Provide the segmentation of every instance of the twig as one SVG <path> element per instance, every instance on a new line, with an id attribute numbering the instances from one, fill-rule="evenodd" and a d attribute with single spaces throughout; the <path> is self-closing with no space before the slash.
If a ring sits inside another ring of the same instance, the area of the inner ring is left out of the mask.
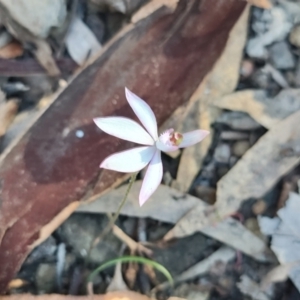
<path id="1" fill-rule="evenodd" d="M 149 249 L 139 243 L 135 241 L 131 238 L 123 231 L 116 225 L 114 225 L 112 230 L 113 230 L 114 235 L 116 236 L 126 244 L 130 249 L 132 253 L 138 252 L 146 254 L 148 256 L 152 256 L 153 252 Z"/>

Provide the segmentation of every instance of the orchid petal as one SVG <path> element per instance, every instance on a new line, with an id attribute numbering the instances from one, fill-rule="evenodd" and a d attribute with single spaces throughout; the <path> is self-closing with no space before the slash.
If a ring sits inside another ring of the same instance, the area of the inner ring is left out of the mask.
<path id="1" fill-rule="evenodd" d="M 152 110 L 148 104 L 143 100 L 139 97 L 126 88 L 125 87 L 125 92 L 127 100 L 129 104 L 140 121 L 142 123 L 149 133 L 153 138 L 155 141 L 158 137 L 157 126 L 156 118 Z"/>
<path id="2" fill-rule="evenodd" d="M 95 118 L 94 121 L 99 128 L 105 132 L 116 137 L 129 141 L 145 145 L 153 145 L 154 141 L 150 135 L 146 131 L 143 127 L 136 122 L 130 119 L 122 117 L 105 117 L 101 118 Z"/>
<path id="3" fill-rule="evenodd" d="M 209 135 L 209 131 L 203 130 L 195 130 L 183 134 L 183 139 L 179 146 L 179 148 L 184 148 L 195 144 L 201 141 L 207 136 Z"/>
<path id="4" fill-rule="evenodd" d="M 161 182 L 163 174 L 163 167 L 161 159 L 161 151 L 157 150 L 154 155 L 147 169 L 142 185 L 139 196 L 139 203 L 141 207 L 149 198 L 154 192 L 157 188 Z"/>
<path id="5" fill-rule="evenodd" d="M 113 154 L 109 156 L 101 163 L 100 168 L 102 168 L 121 172 L 128 173 L 140 171 L 142 169 L 149 163 L 153 156 L 156 150 L 154 146 L 148 147 L 139 147 L 124 151 Z"/>

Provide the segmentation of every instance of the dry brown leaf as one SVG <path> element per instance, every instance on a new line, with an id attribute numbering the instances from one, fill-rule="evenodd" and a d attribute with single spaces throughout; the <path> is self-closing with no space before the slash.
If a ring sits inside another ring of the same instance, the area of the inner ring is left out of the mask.
<path id="1" fill-rule="evenodd" d="M 236 255 L 236 251 L 231 248 L 227 247 L 224 246 L 219 249 L 203 260 L 192 266 L 185 271 L 179 275 L 173 278 L 174 282 L 175 283 L 184 282 L 182 281 L 192 280 L 197 277 L 209 272 L 209 271 L 213 266 L 215 264 L 218 262 L 222 262 L 226 264 L 230 261 L 234 259 Z M 170 284 L 169 282 L 165 282 L 159 285 L 154 289 L 158 290 L 167 288 Z"/>
<path id="2" fill-rule="evenodd" d="M 18 23 L 10 14 L 5 6 L 10 2 L 2 0 L 0 2 L 0 15 L 2 23 L 6 26 L 7 30 L 18 39 L 21 43 L 31 43 L 34 45 L 34 49 L 32 51 L 39 62 L 47 71 L 51 76 L 56 76 L 60 74 L 60 72 L 52 56 L 52 52 L 50 47 L 46 41 L 33 35 L 29 30 Z"/>
<path id="3" fill-rule="evenodd" d="M 215 100 L 214 103 L 219 108 L 232 110 L 246 112 L 255 120 L 266 128 L 271 128 L 272 126 L 296 111 L 300 109 L 300 89 L 284 89 L 277 96 L 272 99 L 268 98 L 266 92 L 262 90 L 247 90 L 239 91 Z"/>
<path id="4" fill-rule="evenodd" d="M 299 155 L 292 155 L 286 156 L 281 154 L 282 148 L 293 141 L 300 142 L 300 134 L 299 125 L 300 111 L 298 111 L 278 123 L 269 130 L 251 149 L 247 151 L 243 158 L 218 182 L 217 189 L 217 201 L 216 205 L 221 216 L 229 215 L 236 211 L 244 200 L 251 198 L 260 198 L 276 184 L 281 177 L 297 165 L 300 161 Z"/>
<path id="5" fill-rule="evenodd" d="M 6 296 L 0 296 L 0 300 L 153 300 L 146 296 L 132 291 L 119 291 L 117 292 L 111 292 L 104 295 L 81 296 L 70 296 L 54 294 L 48 295 L 38 295 L 38 296 L 26 294 L 22 294 Z"/>
<path id="6" fill-rule="evenodd" d="M 58 27 L 62 26 L 67 14 L 66 3 L 62 0 L 46 0 L 42 1 L 38 0 L 1 0 L 0 3 L 7 11 L 12 17 L 16 23 L 17 23 L 33 35 L 37 37 L 43 38 L 47 38 L 52 28 Z"/>
<path id="7" fill-rule="evenodd" d="M 60 74 L 60 71 L 57 66 L 52 56 L 52 51 L 50 47 L 46 41 L 37 39 L 36 38 L 35 43 L 37 49 L 33 50 L 36 58 L 39 62 L 47 71 L 50 76 L 56 76 Z"/>
<path id="8" fill-rule="evenodd" d="M 251 299 L 256 300 L 269 300 L 269 298 L 266 294 L 261 291 L 259 285 L 249 277 L 246 275 L 242 275 L 240 279 L 242 280 L 238 283 L 237 282 L 237 286 L 239 289 L 243 294 L 251 297 Z"/>
<path id="9" fill-rule="evenodd" d="M 87 62 L 88 59 L 92 59 L 100 50 L 101 46 L 97 39 L 93 33 L 81 19 L 76 16 L 72 21 L 65 40 L 66 46 L 71 57 L 78 65 L 82 65 Z"/>
<path id="10" fill-rule="evenodd" d="M 204 202 L 197 198 L 179 191 L 167 186 L 161 185 L 144 205 L 140 207 L 137 200 L 141 186 L 141 180 L 134 183 L 123 208 L 120 214 L 136 217 L 143 218 L 147 217 L 169 223 L 182 222 L 182 227 L 181 235 L 174 236 L 170 233 L 165 239 L 171 239 L 175 237 L 183 237 L 192 233 L 187 229 L 185 232 L 185 227 L 191 222 L 198 218 L 197 212 L 208 206 Z M 229 218 L 217 224 L 196 230 L 211 237 L 229 245 L 259 260 L 265 260 L 269 258 L 265 256 L 267 250 L 265 243 L 248 230 L 238 221 L 234 219 Z M 101 197 L 97 200 L 91 203 L 81 205 L 76 212 L 101 213 L 112 213 L 116 211 L 120 202 L 126 190 L 127 186 L 123 186 Z M 218 218 L 215 223 L 221 220 Z M 195 212 L 192 216 L 190 212 Z"/>
<path id="11" fill-rule="evenodd" d="M 286 173 L 294 167 L 300 162 L 300 157 L 296 155 L 285 156 L 281 154 L 283 148 L 287 143 L 300 141 L 300 132 L 299 128 L 300 110 L 284 120 L 278 123 L 267 132 L 242 158 L 218 183 L 217 190 L 217 201 L 215 206 L 211 207 L 203 207 L 199 206 L 192 210 L 181 219 L 171 231 L 167 234 L 166 238 L 178 237 L 193 233 L 203 229 L 209 224 L 214 224 L 238 210 L 242 202 L 250 198 L 260 198 Z"/>
<path id="12" fill-rule="evenodd" d="M 260 287 L 262 290 L 266 290 L 269 286 L 272 283 L 284 281 L 288 278 L 290 271 L 295 264 L 295 262 L 291 263 L 280 265 L 272 269 L 263 279 L 260 285 Z"/>
<path id="13" fill-rule="evenodd" d="M 141 208 L 138 202 L 138 196 L 142 185 L 142 181 L 136 181 L 133 185 L 128 196 L 126 203 L 122 209 L 121 214 L 134 217 L 145 218 L 149 217 L 160 221 L 174 224 L 190 210 L 198 204 L 201 201 L 195 197 L 188 195 L 164 185 L 160 185 L 156 191 L 145 204 Z M 100 197 L 97 197 L 94 202 L 86 203 L 82 203 L 76 212 L 93 213 L 114 213 L 116 212 L 121 200 L 125 193 L 128 185 L 124 185 L 119 188 L 111 191 Z"/>
<path id="14" fill-rule="evenodd" d="M 269 0 L 246 0 L 249 4 L 259 7 L 259 8 L 268 9 L 272 8 L 272 6 L 273 6 L 271 1 Z"/>
<path id="15" fill-rule="evenodd" d="M 9 126 L 12 122 L 16 115 L 18 111 L 19 106 L 18 99 L 12 99 L 8 101 L 3 103 L 0 103 L 0 138 L 4 136 Z"/>
<path id="16" fill-rule="evenodd" d="M 287 272 L 297 289 L 300 291 L 300 248 L 300 242 L 299 232 L 300 224 L 299 214 L 300 208 L 300 195 L 295 193 L 291 192 L 285 206 L 276 212 L 278 216 L 272 219 L 264 216 L 258 219 L 261 231 L 265 234 L 272 236 L 271 244 L 271 248 L 276 255 L 279 261 L 282 265 L 278 272 L 276 269 L 262 284 L 264 286 L 268 284 L 273 278 L 273 281 L 280 280 L 285 280 L 284 276 Z"/>
<path id="17" fill-rule="evenodd" d="M 21 44 L 17 42 L 12 42 L 7 45 L 1 48 L 0 51 L 0 58 L 9 59 L 15 58 L 23 55 L 24 51 L 24 50 Z"/>
<path id="18" fill-rule="evenodd" d="M 233 92 L 238 82 L 240 65 L 247 36 L 248 28 L 249 7 L 247 7 L 231 31 L 225 48 L 221 56 L 218 60 L 210 73 L 206 77 L 192 96 L 190 100 L 190 104 L 188 108 L 188 113 L 186 113 L 186 119 L 189 123 L 183 131 L 199 128 L 211 131 L 211 125 L 219 114 L 219 110 L 211 106 L 214 100 Z M 180 190 L 187 191 L 191 185 L 195 177 L 201 168 L 202 162 L 207 153 L 211 143 L 213 135 L 212 134 L 199 144 L 185 149 L 182 154 L 177 175 L 177 180 Z"/>
<path id="19" fill-rule="evenodd" d="M 151 1 L 145 5 L 132 16 L 131 21 L 132 23 L 136 23 L 159 9 L 163 6 L 165 6 L 169 8 L 171 13 L 175 10 L 179 1 L 180 0 L 153 0 Z M 92 0 L 94 1 L 96 0 Z"/>

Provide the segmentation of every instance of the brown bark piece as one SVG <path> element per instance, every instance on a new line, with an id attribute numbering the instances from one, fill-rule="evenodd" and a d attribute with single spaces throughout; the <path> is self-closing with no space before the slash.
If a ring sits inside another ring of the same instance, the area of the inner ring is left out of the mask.
<path id="1" fill-rule="evenodd" d="M 4 296 L 0 296 L 0 300 L 150 300 L 150 298 L 144 295 L 131 291 L 124 291 L 120 292 L 111 292 L 104 295 L 79 296 L 71 296 L 51 294 L 52 295 L 38 295 L 38 296 L 26 294 L 22 295 L 18 294 L 19 295 Z"/>
<path id="2" fill-rule="evenodd" d="M 124 86 L 126 86 L 148 102 L 155 112 L 159 124 L 166 120 L 177 107 L 188 100 L 206 74 L 208 73 L 222 51 L 232 27 L 245 7 L 245 3 L 234 0 L 219 0 L 218 5 L 210 0 L 194 0 L 191 9 L 186 10 L 186 1 L 180 1 L 174 14 L 166 14 L 168 8 L 162 8 L 133 25 L 129 25 L 104 48 L 102 54 L 95 62 L 80 73 L 5 157 L 0 158 L 0 180 L 1 184 L 0 199 L 1 206 L 0 213 L 0 293 L 5 291 L 7 284 L 19 268 L 30 250 L 30 246 L 38 239 L 41 228 L 48 223 L 67 206 L 72 202 L 103 192 L 125 174 L 99 170 L 99 163 L 111 153 L 127 148 L 130 144 L 100 132 L 91 120 L 95 117 L 110 115 L 120 115 L 132 118 L 134 116 L 124 97 Z M 78 130 L 85 135 L 81 138 L 77 137 Z"/>

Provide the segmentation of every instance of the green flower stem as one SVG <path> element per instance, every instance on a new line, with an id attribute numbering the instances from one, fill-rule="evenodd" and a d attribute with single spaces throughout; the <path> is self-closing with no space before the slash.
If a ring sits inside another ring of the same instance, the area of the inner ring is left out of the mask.
<path id="1" fill-rule="evenodd" d="M 131 178 L 128 187 L 124 196 L 116 212 L 113 217 L 110 218 L 110 221 L 108 225 L 103 231 L 93 242 L 86 257 L 86 262 L 88 261 L 92 250 L 100 241 L 104 239 L 104 238 L 112 229 L 115 224 L 126 201 L 133 184 L 135 181 L 138 173 L 135 173 L 131 175 Z"/>

